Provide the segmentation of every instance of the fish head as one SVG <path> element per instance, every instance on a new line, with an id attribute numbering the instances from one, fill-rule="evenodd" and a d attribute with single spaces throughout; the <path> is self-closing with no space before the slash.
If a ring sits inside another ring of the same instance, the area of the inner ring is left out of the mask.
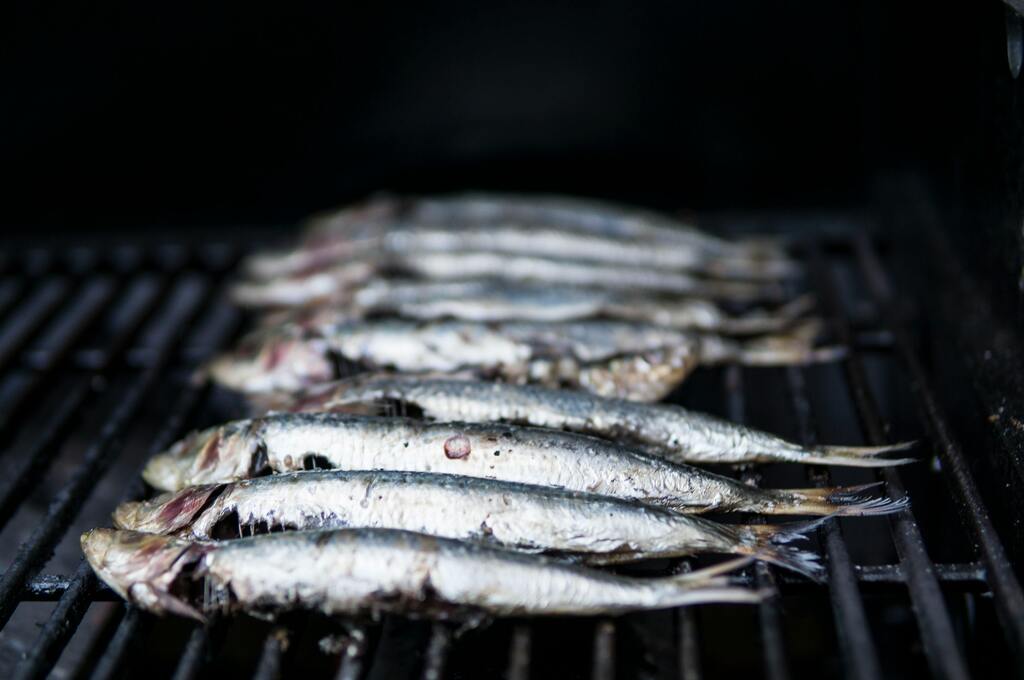
<path id="1" fill-rule="evenodd" d="M 156 534 L 172 534 L 190 524 L 219 492 L 223 490 L 223 485 L 202 485 L 187 488 L 177 492 L 164 493 L 150 500 L 125 502 L 118 506 L 113 513 L 114 524 L 118 528 Z"/>
<path id="2" fill-rule="evenodd" d="M 174 491 L 193 485 L 225 482 L 245 478 L 260 471 L 265 462 L 263 441 L 259 434 L 259 420 L 237 422 L 192 433 L 176 443 L 168 450 L 153 457 L 143 470 L 143 478 L 154 488 L 166 491 Z"/>
<path id="3" fill-rule="evenodd" d="M 135 532 L 100 528 L 83 533 L 80 541 L 84 555 L 100 579 L 125 599 L 149 611 L 160 614 L 167 612 L 204 620 L 203 613 L 187 602 L 179 586 L 179 577 L 191 573 L 211 547 L 205 545 L 187 542 L 176 538 Z"/>
<path id="4" fill-rule="evenodd" d="M 229 388 L 249 393 L 269 392 L 277 390 L 296 391 L 311 385 L 330 380 L 335 377 L 335 367 L 326 341 L 318 337 L 308 337 L 303 332 L 267 332 L 247 339 L 235 350 L 217 357 L 206 366 L 206 372 L 214 381 Z"/>

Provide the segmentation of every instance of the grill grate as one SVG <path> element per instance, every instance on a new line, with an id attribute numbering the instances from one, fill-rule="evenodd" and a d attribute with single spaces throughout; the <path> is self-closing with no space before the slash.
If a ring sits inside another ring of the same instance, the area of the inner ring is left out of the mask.
<path id="1" fill-rule="evenodd" d="M 55 549 L 70 542 L 92 521 L 84 510 L 92 501 L 107 513 L 120 501 L 146 492 L 137 474 L 148 452 L 160 450 L 189 429 L 228 413 L 219 396 L 187 379 L 196 363 L 237 336 L 243 321 L 223 296 L 228 276 L 241 251 L 233 247 L 151 248 L 10 254 L 0 274 L 0 434 L 8 466 L 0 483 L 0 530 L 4 530 L 6 567 L 0 579 L 0 625 L 5 645 L 25 644 L 10 675 L 19 678 L 41 677 L 51 672 L 91 678 L 127 677 L 143 646 L 166 666 L 146 670 L 161 677 L 195 678 L 207 671 L 274 679 L 295 665 L 312 665 L 313 677 L 362 678 L 494 675 L 495 670 L 514 680 L 542 677 L 679 677 L 690 680 L 756 666 L 771 680 L 806 676 L 812 658 L 822 674 L 836 671 L 857 680 L 915 671 L 892 660 L 891 646 L 884 615 L 906 630 L 934 676 L 967 679 L 970 669 L 995 661 L 978 658 L 978 633 L 989 607 L 998 619 L 1005 643 L 985 642 L 983 649 L 1020 660 L 1024 651 L 1024 596 L 958 442 L 954 438 L 913 338 L 894 302 L 891 285 L 874 245 L 859 231 L 849 237 L 802 244 L 810 266 L 810 281 L 829 317 L 835 338 L 852 349 L 839 367 L 705 370 L 679 392 L 684 403 L 759 426 L 787 421 L 798 441 L 849 441 L 854 426 L 868 444 L 885 443 L 902 399 L 912 404 L 916 419 L 899 424 L 921 440 L 919 456 L 937 455 L 938 466 L 878 472 L 895 498 L 909 488 L 911 508 L 886 520 L 826 522 L 818 537 L 828 565 L 825 587 L 758 563 L 734 580 L 777 591 L 753 612 L 709 606 L 609 619 L 548 622 L 504 621 L 461 637 L 446 625 L 385 618 L 382 624 L 346 631 L 328 654 L 306 655 L 306 639 L 329 624 L 294 617 L 268 627 L 249 620 L 215 620 L 205 627 L 154 618 L 126 605 L 110 605 L 98 625 L 81 627 L 91 608 L 116 598 L 81 561 L 70 576 L 44 572 Z M 922 522 L 944 483 L 964 523 L 963 558 L 933 564 L 931 554 L 949 554 Z M 745 472 L 750 483 L 833 484 L 830 470 L 777 466 Z M 33 636 L 10 628 L 22 603 L 53 603 Z M 806 622 L 823 629 L 830 609 L 834 637 L 815 632 L 808 650 Z M 856 563 L 855 555 L 885 556 L 894 549 L 896 561 Z M 116 471 L 125 484 L 113 493 L 103 482 Z M 688 571 L 697 560 L 677 560 L 665 568 Z M 77 444 L 81 454 L 69 464 L 60 452 Z M 879 390 L 879 376 L 893 388 Z"/>

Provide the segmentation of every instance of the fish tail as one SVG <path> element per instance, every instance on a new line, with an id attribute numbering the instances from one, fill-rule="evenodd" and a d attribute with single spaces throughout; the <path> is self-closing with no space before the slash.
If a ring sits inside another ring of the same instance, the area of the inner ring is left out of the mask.
<path id="1" fill-rule="evenodd" d="M 746 281 L 760 281 L 769 282 L 779 280 L 800 278 L 804 273 L 800 264 L 794 260 L 780 253 L 772 254 L 765 253 L 761 254 L 751 253 L 734 253 L 710 260 L 705 264 L 702 270 L 707 275 L 724 278 L 734 278 Z"/>
<path id="2" fill-rule="evenodd" d="M 714 279 L 705 279 L 697 282 L 692 293 L 718 300 L 738 302 L 752 302 L 764 300 L 777 301 L 785 299 L 785 292 L 782 286 L 777 283 L 769 281 L 745 281 Z"/>
<path id="3" fill-rule="evenodd" d="M 818 446 L 808 449 L 808 455 L 801 456 L 799 460 L 803 463 L 827 465 L 838 465 L 852 467 L 883 467 L 901 465 L 916 462 L 916 458 L 880 458 L 881 455 L 893 452 L 907 450 L 914 446 L 916 442 L 912 441 L 906 441 L 888 445 L 868 447 L 864 446 Z"/>
<path id="4" fill-rule="evenodd" d="M 766 593 L 762 591 L 739 587 L 730 586 L 728 578 L 723 575 L 743 567 L 754 561 L 753 556 L 740 556 L 708 567 L 670 577 L 664 583 L 668 590 L 660 599 L 667 606 L 680 606 L 709 603 L 758 603 L 766 597 Z"/>
<path id="5" fill-rule="evenodd" d="M 749 506 L 736 509 L 775 515 L 805 514 L 812 515 L 866 516 L 885 515 L 901 511 L 907 507 L 909 502 L 906 497 L 896 499 L 864 495 L 864 491 L 879 486 L 881 482 L 855 486 L 796 489 L 770 489 L 760 490 L 764 495 L 757 501 Z"/>
<path id="6" fill-rule="evenodd" d="M 700 587 L 690 587 L 679 590 L 663 600 L 662 604 L 666 607 L 688 606 L 713 603 L 718 604 L 758 604 L 775 594 L 771 589 L 754 589 L 722 585 L 712 585 Z"/>
<path id="7" fill-rule="evenodd" d="M 763 333 L 775 333 L 783 331 L 793 325 L 798 320 L 814 308 L 816 304 L 816 298 L 810 294 L 800 296 L 773 310 L 757 309 L 736 317 L 729 318 L 722 321 L 721 329 L 724 333 L 738 335 L 749 335 Z"/>
<path id="8" fill-rule="evenodd" d="M 802 574 L 817 582 L 822 582 L 824 569 L 817 554 L 789 544 L 807 539 L 809 533 L 817 529 L 827 518 L 823 517 L 812 521 L 781 524 L 743 525 L 729 528 L 736 532 L 736 551 Z"/>
<path id="9" fill-rule="evenodd" d="M 753 366 L 799 365 L 834 361 L 845 356 L 848 350 L 842 346 L 831 346 L 815 347 L 815 340 L 820 333 L 822 321 L 814 317 L 801 323 L 788 332 L 732 344 L 723 344 L 721 348 L 712 348 L 712 358 L 736 361 L 743 364 Z"/>

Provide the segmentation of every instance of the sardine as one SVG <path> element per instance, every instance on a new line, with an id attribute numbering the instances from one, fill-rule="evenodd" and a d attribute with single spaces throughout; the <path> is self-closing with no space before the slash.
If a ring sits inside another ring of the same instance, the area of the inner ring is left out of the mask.
<path id="1" fill-rule="evenodd" d="M 233 422 L 189 435 L 166 452 L 154 456 L 145 467 L 143 477 L 153 487 L 170 492 L 197 484 L 229 482 L 273 472 L 290 472 L 312 467 L 348 470 L 383 470 L 403 472 L 430 472 L 552 487 L 643 502 L 683 512 L 740 511 L 774 514 L 845 515 L 882 514 L 903 508 L 905 501 L 863 497 L 863 487 L 798 489 L 760 489 L 704 470 L 676 464 L 600 439 L 562 431 L 497 424 L 431 423 L 403 418 L 367 417 L 342 414 L 283 414 Z"/>
<path id="2" fill-rule="evenodd" d="M 512 223 L 541 226 L 603 237 L 696 247 L 712 254 L 761 259 L 785 257 L 779 241 L 766 238 L 731 240 L 699 230 L 696 226 L 654 212 L 597 200 L 550 195 L 462 194 L 458 195 L 406 198 L 384 197 L 344 209 L 316 216 L 310 221 L 309 240 L 314 243 L 355 234 L 366 235 L 368 227 L 383 230 L 391 228 L 398 222 L 427 226 L 493 225 L 497 223 Z"/>
<path id="3" fill-rule="evenodd" d="M 822 571 L 815 555 L 788 545 L 818 524 L 782 525 L 727 525 L 688 515 L 608 497 L 469 477 L 423 473 L 347 471 L 311 471 L 262 477 L 224 485 L 195 486 L 146 501 L 123 503 L 113 514 L 117 528 L 163 534 L 175 534 L 191 540 L 214 540 L 275 531 L 350 528 L 400 529 L 454 539 L 471 540 L 518 551 L 576 556 L 590 563 L 618 562 L 682 556 L 705 552 L 750 555 L 819 579 Z"/>
<path id="4" fill-rule="evenodd" d="M 316 327 L 373 316 L 388 315 L 426 321 L 448 319 L 483 322 L 504 321 L 529 321 L 558 322 L 604 318 L 645 323 L 668 328 L 717 332 L 727 335 L 744 335 L 781 332 L 814 307 L 812 296 L 802 296 L 777 309 L 755 309 L 740 315 L 730 315 L 720 305 L 708 300 L 677 298 L 660 299 L 586 288 L 541 286 L 530 284 L 505 284 L 488 279 L 462 282 L 409 282 L 375 281 L 353 292 L 348 300 L 337 300 L 325 305 L 267 313 L 260 323 L 265 327 L 295 322 L 305 327 Z"/>
<path id="5" fill-rule="evenodd" d="M 224 386 L 245 392 L 294 391 L 338 377 L 337 358 L 365 366 L 409 372 L 435 372 L 473 371 L 513 382 L 578 387 L 597 394 L 640 401 L 658 401 L 674 389 L 699 365 L 739 362 L 748 365 L 785 365 L 831 361 L 843 355 L 842 347 L 814 347 L 820 326 L 813 319 L 785 333 L 738 341 L 723 336 L 635 323 L 609 321 L 476 323 L 451 321 L 420 323 L 405 321 L 373 320 L 307 327 L 291 324 L 272 329 L 261 329 L 242 341 L 237 349 L 213 360 L 202 370 Z"/>
<path id="6" fill-rule="evenodd" d="M 913 458 L 885 459 L 877 456 L 910 448 L 913 441 L 875 447 L 839 446 L 803 446 L 767 433 L 670 404 L 646 404 L 601 397 L 583 392 L 522 385 L 410 375 L 361 374 L 348 379 L 317 386 L 302 394 L 285 393 L 252 398 L 258 416 L 270 411 L 297 412 L 339 412 L 384 414 L 413 411 L 435 421 L 502 422 L 560 429 L 606 438 L 679 463 L 726 463 L 730 464 L 783 462 L 861 467 L 880 467 L 914 462 Z"/>
<path id="7" fill-rule="evenodd" d="M 746 588 L 729 587 L 720 575 L 743 564 L 747 560 L 736 560 L 680 576 L 641 579 L 615 575 L 534 555 L 505 551 L 474 544 L 394 530 L 344 530 L 282 533 L 217 543 L 193 543 L 173 537 L 96 528 L 81 536 L 82 551 L 100 579 L 128 601 L 155 614 L 172 613 L 204 621 L 210 614 L 242 611 L 266 619 L 293 610 L 313 610 L 329 615 L 376 616 L 386 613 L 441 619 L 477 619 L 485 615 L 506 616 L 615 614 L 711 602 L 757 603 L 766 594 Z"/>
<path id="8" fill-rule="evenodd" d="M 302 305 L 326 302 L 347 296 L 358 286 L 383 273 L 394 272 L 431 281 L 454 281 L 487 278 L 505 281 L 580 287 L 658 294 L 690 296 L 740 302 L 785 299 L 785 289 L 776 282 L 758 282 L 705 278 L 682 272 L 659 270 L 641 266 L 631 267 L 526 255 L 506 255 L 492 252 L 467 251 L 455 253 L 425 253 L 376 256 L 366 260 L 351 260 L 312 272 L 264 280 L 244 281 L 232 287 L 232 297 L 239 304 L 252 307 Z"/>
<path id="9" fill-rule="evenodd" d="M 624 239 L 531 225 L 502 223 L 496 225 L 444 228 L 411 224 L 396 224 L 389 230 L 375 230 L 367 234 L 353 234 L 290 250 L 253 256 L 245 264 L 246 271 L 255 278 L 268 279 L 315 271 L 356 258 L 417 256 L 425 254 L 443 254 L 478 253 L 541 257 L 635 268 L 653 268 L 664 271 L 687 271 L 718 278 L 771 281 L 799 274 L 799 265 L 788 259 L 757 259 L 726 254 L 713 254 L 696 245 L 681 243 L 668 247 L 661 243 Z"/>

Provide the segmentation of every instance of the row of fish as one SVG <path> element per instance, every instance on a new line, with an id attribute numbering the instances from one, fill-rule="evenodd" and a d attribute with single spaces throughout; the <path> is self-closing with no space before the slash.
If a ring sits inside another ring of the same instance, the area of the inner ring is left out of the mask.
<path id="1" fill-rule="evenodd" d="M 381 198 L 316 219 L 298 249 L 251 258 L 233 295 L 240 304 L 266 309 L 258 326 L 232 351 L 209 363 L 201 375 L 248 396 L 252 416 L 191 434 L 148 462 L 143 477 L 161 495 L 116 508 L 113 529 L 96 529 L 82 536 L 83 552 L 101 578 L 121 595 L 147 609 L 200 618 L 232 610 L 268 616 L 296 608 L 351 615 L 393 612 L 438 618 L 514 615 L 611 613 L 705 602 L 757 602 L 765 593 L 732 586 L 724 574 L 757 558 L 818 579 L 822 568 L 815 554 L 794 545 L 828 516 L 880 515 L 905 508 L 906 500 L 871 495 L 866 487 L 761 489 L 693 465 L 783 462 L 875 467 L 911 462 L 885 455 L 910 447 L 905 443 L 882 447 L 807 446 L 672 405 L 657 404 L 700 364 L 776 365 L 834 360 L 844 348 L 816 346 L 820 329 L 810 297 L 784 298 L 801 269 L 779 243 L 768 239 L 726 240 L 647 212 L 576 199 L 470 195 L 413 199 Z M 605 571 L 606 565 L 704 553 L 729 554 L 735 559 L 684 575 L 640 578 Z M 779 524 L 735 524 L 703 514 L 814 515 L 817 520 Z M 774 308 L 750 307 L 756 300 L 781 303 Z"/>

